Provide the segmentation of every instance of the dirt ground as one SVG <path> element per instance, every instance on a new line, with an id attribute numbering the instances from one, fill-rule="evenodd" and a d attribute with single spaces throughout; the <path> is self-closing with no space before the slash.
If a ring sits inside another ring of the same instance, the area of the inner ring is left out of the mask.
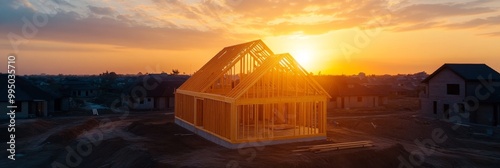
<path id="1" fill-rule="evenodd" d="M 453 129 L 453 125 L 420 116 L 417 111 L 401 109 L 404 111 L 380 112 L 372 114 L 330 115 L 329 119 L 328 140 L 261 147 L 252 147 L 236 150 L 223 148 L 187 131 L 173 123 L 174 117 L 173 113 L 157 112 L 137 112 L 124 116 L 120 114 L 111 114 L 99 116 L 80 116 L 19 120 L 16 129 L 18 133 L 16 148 L 17 156 L 16 161 L 7 160 L 6 153 L 0 160 L 0 167 L 168 167 L 385 167 L 497 167 L 500 162 L 500 140 L 493 137 L 477 136 L 466 127 Z M 317 154 L 308 152 L 297 153 L 291 152 L 298 146 L 342 142 L 360 141 L 361 140 L 372 140 L 376 147 L 326 152 Z M 434 130 L 442 130 L 447 139 L 443 142 L 438 143 L 432 139 Z M 418 142 L 432 142 L 423 148 Z M 3 142 L 7 141 L 4 131 L 0 137 Z M 2 121 L 2 130 L 6 127 L 5 121 Z M 6 144 L 2 143 L 1 148 L 6 149 Z"/>

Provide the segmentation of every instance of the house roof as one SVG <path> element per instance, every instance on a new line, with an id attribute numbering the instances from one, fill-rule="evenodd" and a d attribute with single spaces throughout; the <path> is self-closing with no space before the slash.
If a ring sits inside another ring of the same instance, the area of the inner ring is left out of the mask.
<path id="1" fill-rule="evenodd" d="M 15 100 L 18 101 L 23 101 L 44 100 L 52 100 L 53 98 L 50 94 L 44 91 L 37 87 L 27 80 L 20 76 L 16 76 L 15 81 Z M 8 93 L 8 75 L 6 74 L 0 74 L 0 93 Z M 7 102 L 9 98 L 5 95 L 6 96 L 0 96 L 0 101 L 3 102 Z"/>
<path id="2" fill-rule="evenodd" d="M 219 95 L 234 99 L 238 98 L 245 93 L 266 74 L 272 70 L 278 69 L 298 75 L 307 82 L 309 86 L 319 93 L 329 96 L 329 95 L 308 73 L 290 54 L 275 54 L 260 40 L 257 40 L 227 47 L 226 47 L 216 55 L 180 87 L 179 90 L 195 92 L 204 92 L 212 86 L 218 79 L 224 79 L 227 72 L 236 66 L 236 64 L 244 58 L 252 58 L 253 62 L 246 60 L 246 64 L 250 64 L 254 66 L 254 68 L 240 75 L 246 76 L 240 80 L 236 86 L 226 93 L 217 95 Z"/>
<path id="3" fill-rule="evenodd" d="M 496 81 L 500 80 L 500 74 L 496 71 L 487 65 L 485 64 L 444 64 L 432 74 L 422 81 L 422 83 L 426 83 L 435 76 L 443 70 L 445 69 L 449 69 L 450 70 L 462 78 L 467 81 L 478 81 L 479 77 L 483 77 L 485 79 L 489 79 L 490 75 L 491 76 L 493 81 L 494 79 Z"/>
<path id="4" fill-rule="evenodd" d="M 260 40 L 257 40 L 249 42 L 240 44 L 226 47 L 222 50 L 216 55 L 193 75 L 188 81 L 180 87 L 180 89 L 198 92 L 202 92 L 207 89 L 207 83 L 209 84 L 215 82 L 219 76 L 223 75 L 226 71 L 228 69 L 234 65 L 239 59 L 243 57 L 253 49 L 258 48 L 259 56 L 257 56 L 257 60 L 262 62 L 264 60 L 269 56 L 275 54 Z"/>
<path id="5" fill-rule="evenodd" d="M 481 100 L 481 102 L 490 103 L 500 103 L 500 91 L 498 90 L 497 90 L 489 96 L 486 100 Z"/>
<path id="6" fill-rule="evenodd" d="M 384 93 L 374 89 L 358 84 L 351 84 L 343 83 L 338 85 L 337 85 L 332 88 L 329 93 L 333 96 L 380 96 L 384 95 Z"/>
<path id="7" fill-rule="evenodd" d="M 379 96 L 386 95 L 386 93 L 385 93 L 379 89 L 376 89 L 361 85 L 361 84 L 354 82 L 350 82 L 344 77 L 324 76 L 320 76 L 322 77 L 315 77 L 318 81 L 329 94 L 334 97 L 345 96 Z"/>
<path id="8" fill-rule="evenodd" d="M 96 90 L 100 89 L 98 87 L 93 85 L 91 81 L 84 81 L 76 79 L 72 79 L 65 81 L 63 84 L 67 90 Z"/>
<path id="9" fill-rule="evenodd" d="M 180 87 L 189 77 L 187 76 L 178 75 L 172 76 L 165 74 L 148 74 L 150 75 L 145 75 L 138 78 L 136 82 L 127 90 L 131 93 L 134 89 L 134 87 L 141 86 L 139 87 L 144 87 L 146 91 L 146 97 L 173 97 L 176 89 Z M 153 88 L 151 89 L 147 89 L 151 87 Z M 157 87 L 152 87 L 155 86 Z"/>

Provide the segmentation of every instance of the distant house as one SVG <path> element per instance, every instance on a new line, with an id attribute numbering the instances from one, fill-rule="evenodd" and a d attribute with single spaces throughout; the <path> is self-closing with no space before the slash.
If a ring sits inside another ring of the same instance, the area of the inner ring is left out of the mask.
<path id="1" fill-rule="evenodd" d="M 420 94 L 422 112 L 433 117 L 441 119 L 446 119 L 453 122 L 481 124 L 481 125 L 500 126 L 500 88 L 497 83 L 490 83 L 491 81 L 496 82 L 500 82 L 500 74 L 485 64 L 444 64 L 422 82 L 425 85 L 424 92 Z"/>
<path id="2" fill-rule="evenodd" d="M 71 98 L 76 99 L 87 100 L 96 98 L 99 94 L 100 93 L 100 89 L 96 86 L 94 85 L 90 82 L 80 80 L 72 79 L 69 80 L 63 83 L 66 95 L 69 95 Z"/>
<path id="3" fill-rule="evenodd" d="M 175 90 L 181 86 L 190 76 L 179 75 L 157 74 L 151 74 L 149 75 L 141 76 L 134 85 L 127 90 L 130 92 L 130 95 L 137 95 L 138 99 L 131 99 L 130 101 L 132 109 L 139 110 L 160 110 L 173 109 L 175 105 Z M 146 94 L 142 96 L 142 88 Z"/>
<path id="4" fill-rule="evenodd" d="M 82 106 L 85 102 L 90 101 L 95 99 L 99 96 L 101 92 L 99 87 L 93 84 L 93 81 L 87 81 L 80 79 L 71 78 L 61 83 L 62 87 L 60 95 L 61 95 L 59 99 L 57 104 L 62 111 L 66 111 Z"/>
<path id="5" fill-rule="evenodd" d="M 70 110 L 70 104 L 69 97 L 65 97 L 63 93 L 59 89 L 55 88 L 51 88 L 42 86 L 37 86 L 52 97 L 54 101 L 49 102 L 48 111 L 57 113 L 60 112 L 65 112 Z"/>
<path id="6" fill-rule="evenodd" d="M 396 85 L 392 85 L 391 93 L 394 95 L 400 96 L 411 97 L 418 97 L 419 92 L 418 91 L 419 81 L 414 83 L 412 81 L 404 80 L 398 80 L 396 83 Z"/>
<path id="7" fill-rule="evenodd" d="M 328 103 L 328 110 L 337 109 L 347 109 L 364 108 L 368 108 L 379 107 L 387 104 L 387 97 L 388 93 L 385 93 L 379 90 L 367 87 L 357 83 L 352 82 L 348 82 L 341 77 L 317 77 L 319 82 L 332 97 Z"/>
<path id="8" fill-rule="evenodd" d="M 50 94 L 43 91 L 20 76 L 16 76 L 15 91 L 15 102 L 14 106 L 17 106 L 16 111 L 16 118 L 45 117 L 49 115 L 49 109 L 53 109 L 53 107 L 48 107 L 54 105 L 54 101 Z M 0 113 L 3 115 L 0 115 L 0 119 L 5 119 L 9 117 L 6 113 L 8 113 L 10 109 L 6 108 L 12 104 L 8 103 L 8 98 L 6 94 L 8 91 L 7 83 L 8 79 L 8 75 L 4 74 L 0 74 L 0 92 L 3 96 L 0 96 Z"/>
<path id="9" fill-rule="evenodd" d="M 331 108 L 343 109 L 360 108 L 368 108 L 379 107 L 387 104 L 387 97 L 384 93 L 379 91 L 362 85 L 356 84 L 338 84 L 332 92 L 328 92 L 333 96 L 329 104 Z"/>

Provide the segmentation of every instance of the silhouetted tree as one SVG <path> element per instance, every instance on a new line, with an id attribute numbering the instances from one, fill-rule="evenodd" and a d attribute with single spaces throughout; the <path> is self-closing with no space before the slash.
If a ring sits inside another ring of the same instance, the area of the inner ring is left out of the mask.
<path id="1" fill-rule="evenodd" d="M 112 86 L 115 82 L 116 78 L 118 78 L 118 75 L 114 72 L 110 72 L 106 71 L 106 72 L 99 75 L 101 78 L 101 89 L 109 91 L 112 87 Z"/>
<path id="2" fill-rule="evenodd" d="M 178 75 L 180 73 L 178 69 L 172 69 L 172 71 L 171 75 Z"/>

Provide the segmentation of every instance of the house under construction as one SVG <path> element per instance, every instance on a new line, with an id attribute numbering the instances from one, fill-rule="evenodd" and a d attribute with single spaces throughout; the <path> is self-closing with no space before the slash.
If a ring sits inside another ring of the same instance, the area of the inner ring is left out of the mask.
<path id="1" fill-rule="evenodd" d="M 240 148 L 252 146 L 259 146 L 302 141 L 326 139 L 326 114 L 328 94 L 290 54 L 275 54 L 260 40 L 254 41 L 224 48 L 189 79 L 176 91 L 175 122 L 179 125 L 211 141 L 228 148 Z"/>

